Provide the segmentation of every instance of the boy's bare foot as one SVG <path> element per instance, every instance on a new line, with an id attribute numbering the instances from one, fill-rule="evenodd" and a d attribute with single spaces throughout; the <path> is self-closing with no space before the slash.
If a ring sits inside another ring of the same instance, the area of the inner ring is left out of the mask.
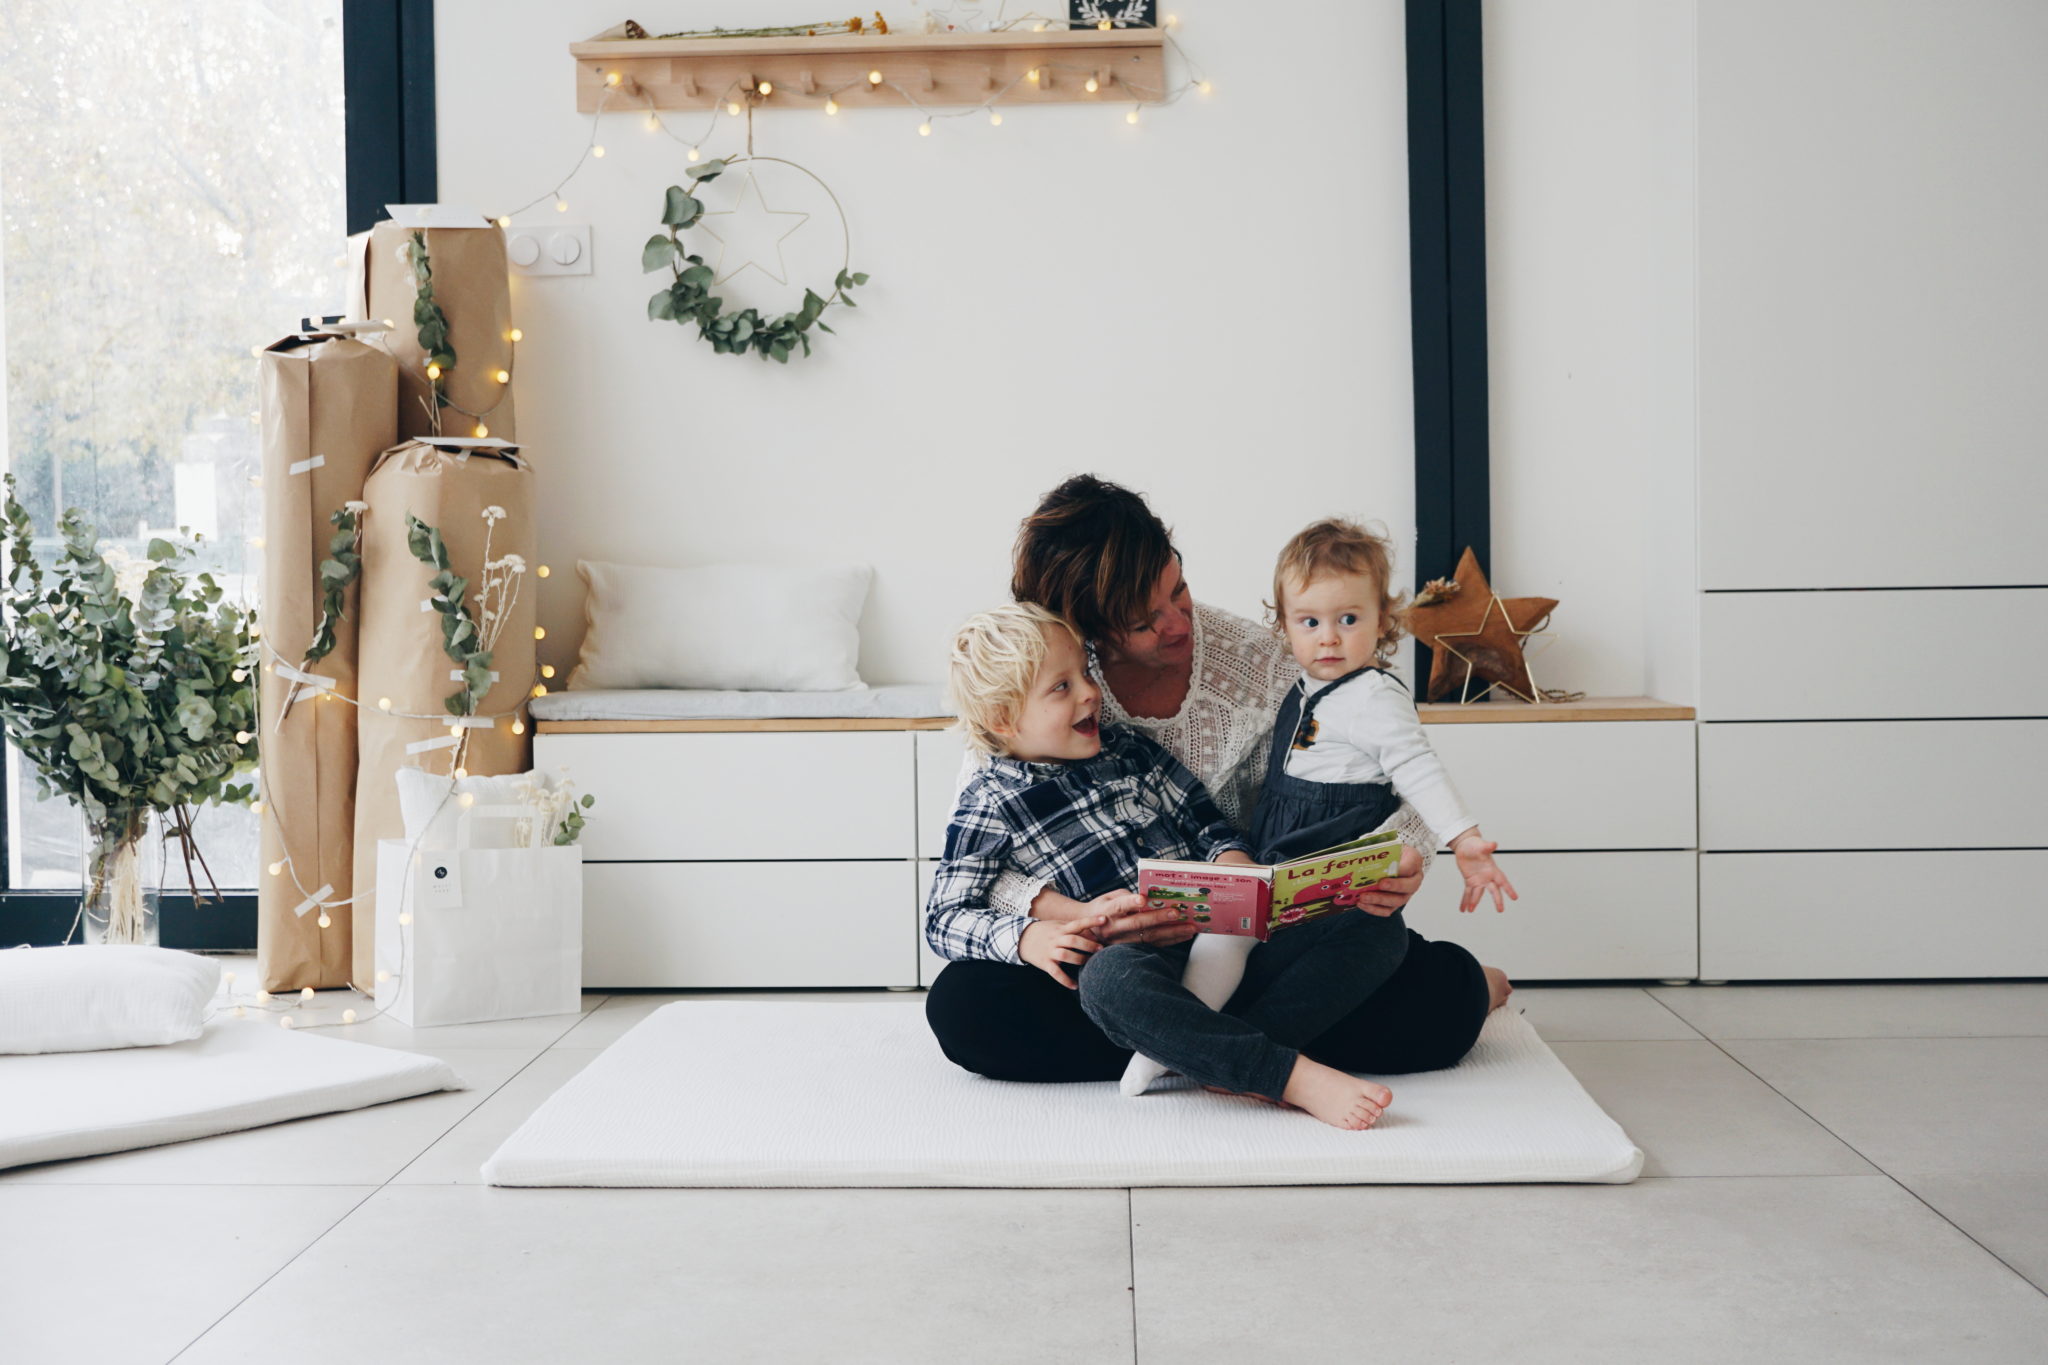
<path id="1" fill-rule="evenodd" d="M 1299 1056 L 1282 1096 L 1285 1102 L 1305 1110 L 1325 1123 L 1347 1130 L 1364 1130 L 1374 1125 L 1393 1097 L 1386 1087 L 1357 1078 L 1314 1061 L 1305 1056 Z"/>
<path id="2" fill-rule="evenodd" d="M 1513 987 L 1506 975 L 1501 969 L 1490 967 L 1483 967 L 1483 972 L 1487 982 L 1489 993 L 1489 1012 L 1502 1006 L 1513 992 Z"/>

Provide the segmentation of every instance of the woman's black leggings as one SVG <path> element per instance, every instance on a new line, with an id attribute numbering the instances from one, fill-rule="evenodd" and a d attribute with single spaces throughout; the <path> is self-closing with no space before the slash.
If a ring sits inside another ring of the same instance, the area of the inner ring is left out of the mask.
<path id="1" fill-rule="evenodd" d="M 989 1078 L 1038 1082 L 1104 1081 L 1120 1079 L 1132 1053 L 1113 1044 L 1082 1011 L 1078 992 L 1062 986 L 1037 967 L 980 960 L 951 961 L 928 988 L 926 1019 L 946 1056 L 961 1067 Z M 1311 1058 L 1345 1071 L 1392 1075 L 1454 1066 L 1475 1043 L 1488 1011 L 1488 990 L 1479 962 L 1457 944 L 1427 940 L 1410 929 L 1408 952 L 1393 977 L 1367 1000 L 1303 1049 Z"/>

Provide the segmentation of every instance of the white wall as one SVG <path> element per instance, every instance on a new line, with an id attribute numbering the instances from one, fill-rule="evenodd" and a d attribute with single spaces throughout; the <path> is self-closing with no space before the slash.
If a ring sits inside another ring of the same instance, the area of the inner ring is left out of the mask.
<path id="1" fill-rule="evenodd" d="M 1344 511 L 1387 521 L 1405 555 L 1412 543 L 1412 459 L 1402 6 L 1394 0 L 1322 0 L 1290 7 L 1283 26 L 1263 5 L 1188 0 L 1180 32 L 1217 87 L 1126 126 L 1122 106 L 1013 108 L 1002 127 L 954 119 L 922 139 L 908 111 L 766 112 L 756 120 L 756 150 L 802 161 L 830 181 L 851 217 L 854 265 L 874 278 L 814 357 L 782 366 L 717 355 L 673 324 L 645 322 L 639 246 L 656 227 L 663 188 L 681 177 L 684 151 L 626 114 L 605 119 L 607 153 L 566 189 L 567 215 L 543 205 L 520 220 L 592 224 L 598 268 L 591 277 L 515 281 L 520 435 L 541 465 L 542 555 L 559 569 L 542 591 L 546 658 L 568 664 L 581 628 L 575 557 L 682 563 L 787 556 L 869 560 L 879 575 L 864 624 L 863 673 L 873 681 L 938 678 L 945 636 L 964 614 L 1004 599 L 1014 525 L 1044 489 L 1088 469 L 1141 488 L 1176 531 L 1197 596 L 1252 613 L 1283 539 L 1315 516 Z M 546 192 L 583 146 L 590 120 L 576 113 L 568 45 L 618 21 L 616 4 L 439 0 L 436 24 L 441 199 L 495 213 Z M 758 4 L 677 4 L 642 20 L 677 27 L 738 22 Z M 733 150 L 735 125 L 723 123 L 706 155 Z M 1566 621 L 1581 630 L 1594 615 L 1576 600 Z M 704 116 L 677 114 L 678 130 L 700 127 Z M 1542 591 L 1510 572 L 1504 587 Z M 1634 639 L 1635 622 L 1602 626 Z"/>
<path id="2" fill-rule="evenodd" d="M 1483 8 L 1493 532 L 1492 582 L 1503 594 L 1557 597 L 1553 639 L 1531 663 L 1539 685 L 1689 702 L 1696 698 L 1694 327 L 1694 6 L 1691 0 L 1494 0 Z"/>

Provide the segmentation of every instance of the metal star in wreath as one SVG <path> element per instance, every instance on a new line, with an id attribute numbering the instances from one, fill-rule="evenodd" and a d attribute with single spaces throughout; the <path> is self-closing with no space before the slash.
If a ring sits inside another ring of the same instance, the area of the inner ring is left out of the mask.
<path id="1" fill-rule="evenodd" d="M 1460 702 L 1478 701 L 1497 686 L 1531 704 L 1542 699 L 1523 653 L 1523 640 L 1544 630 L 1558 602 L 1547 598 L 1501 598 L 1494 594 L 1469 546 L 1461 557 L 1453 580 L 1431 582 L 1409 611 L 1409 626 L 1416 639 L 1434 651 L 1426 699 L 1436 702 L 1457 691 Z M 1475 696 L 1471 691 L 1474 677 L 1487 683 Z"/>
<path id="2" fill-rule="evenodd" d="M 767 206 L 751 168 L 731 209 L 703 214 L 702 228 L 720 243 L 720 256 L 714 267 L 714 283 L 723 283 L 751 267 L 761 271 L 779 284 L 786 284 L 788 276 L 781 243 L 808 221 L 809 213 L 773 210 Z M 727 269 L 728 261 L 737 262 Z"/>

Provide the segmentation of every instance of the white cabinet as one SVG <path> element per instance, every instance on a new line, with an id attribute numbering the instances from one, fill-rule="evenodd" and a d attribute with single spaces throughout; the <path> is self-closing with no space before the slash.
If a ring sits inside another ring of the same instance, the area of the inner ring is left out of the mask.
<path id="1" fill-rule="evenodd" d="M 1834 979 L 2048 976 L 2048 932 L 2043 929 L 2040 888 L 2048 877 L 2048 850 L 1705 854 L 1701 855 L 1700 975 L 1709 980 Z"/>
<path id="2" fill-rule="evenodd" d="M 2048 715 L 2048 588 L 1932 591 L 1708 593 L 1701 602 L 1701 718 L 1706 721 L 1986 718 Z"/>
<path id="3" fill-rule="evenodd" d="M 2041 846 L 2048 839 L 2048 720 L 1714 724 L 1701 727 L 1701 849 L 1710 852 L 1887 849 L 1961 849 Z"/>
<path id="4" fill-rule="evenodd" d="M 1432 724 L 1428 736 L 1481 830 L 1505 850 L 1692 849 L 1696 842 L 1694 759 L 1695 725 L 1690 721 L 1533 722 Z"/>
<path id="5" fill-rule="evenodd" d="M 923 908 L 954 804 L 964 749 L 958 734 L 905 722 L 902 729 L 739 730 L 718 732 L 542 730 L 535 743 L 537 767 L 565 768 L 598 799 L 585 836 L 585 983 L 592 988 L 904 987 L 929 984 L 945 963 L 923 945 Z M 1459 941 L 1516 976 L 1565 979 L 1684 977 L 1694 975 L 1694 728 L 1690 720 L 1492 720 L 1431 726 L 1431 736 L 1524 894 L 1507 916 L 1456 914 L 1459 879 L 1452 861 L 1441 859 L 1409 917 L 1423 932 Z"/>
<path id="6" fill-rule="evenodd" d="M 946 960 L 931 951 L 924 938 L 922 909 L 928 898 L 937 865 L 935 861 L 920 861 L 917 865 L 917 878 L 916 895 L 919 908 L 917 942 L 919 962 L 918 984 L 928 988 L 939 971 L 946 965 Z"/>
<path id="7" fill-rule="evenodd" d="M 2048 36 L 2048 5 L 1931 7 L 1917 0 L 1697 6 L 1698 384 L 1701 748 L 1701 972 L 1708 980 L 2040 974 L 2048 939 L 2025 906 L 2038 898 L 2048 692 L 2048 543 L 2037 527 L 2048 492 L 2041 433 L 2048 424 L 2048 330 L 2042 329 L 2039 223 L 2048 211 L 2048 179 L 2012 176 L 2012 154 L 2048 116 L 2048 85 L 2031 74 Z M 1970 99 L 1914 100 L 1933 73 L 1970 73 Z M 1810 74 L 1826 70 L 1825 99 Z"/>
<path id="8" fill-rule="evenodd" d="M 549 732 L 536 736 L 535 763 L 543 769 L 567 768 L 581 789 L 598 798 L 585 835 L 585 985 L 591 988 L 911 987 L 919 983 L 920 905 L 917 889 L 919 734 L 907 728 L 707 732 Z"/>
<path id="9" fill-rule="evenodd" d="M 598 798 L 584 840 L 586 860 L 738 860 L 910 858 L 916 855 L 914 737 L 911 731 L 567 734 L 543 733 L 536 737 L 536 763 L 548 769 L 567 767 L 580 788 Z"/>
<path id="10" fill-rule="evenodd" d="M 2039 56 L 2048 49 L 2048 7 L 2038 3 L 1941 5 L 1909 0 L 1748 3 L 1697 4 L 1697 349 L 1701 565 L 1705 589 L 1965 587 L 2048 583 L 2048 544 L 2038 526 L 2048 491 L 2041 432 L 2048 428 L 2048 330 L 2042 327 L 2041 223 L 2048 222 L 2048 178 L 2034 172 L 2048 107 Z M 1921 650 L 1946 608 L 1928 600 L 1885 632 L 1898 652 Z M 2000 637 L 1947 663 L 1986 681 L 2011 641 Z"/>
<path id="11" fill-rule="evenodd" d="M 918 939 L 911 901 L 916 893 L 915 863 L 906 860 L 869 862 L 585 863 L 583 982 L 588 989 L 647 987 L 669 988 L 864 987 L 910 986 L 918 983 Z"/>
<path id="12" fill-rule="evenodd" d="M 955 805 L 966 749 L 964 737 L 953 731 L 926 731 L 915 734 L 917 793 L 917 857 L 932 859 L 943 856 L 946 829 Z"/>
<path id="13" fill-rule="evenodd" d="M 1441 857 L 1404 915 L 1410 927 L 1430 938 L 1454 940 L 1487 964 L 1500 967 L 1514 980 L 1642 979 L 1693 978 L 1697 971 L 1695 853 L 1690 850 L 1627 852 L 1498 854 L 1498 860 L 1521 896 L 1497 913 L 1490 899 L 1470 914 L 1456 909 L 1464 886 L 1451 860 Z"/>

